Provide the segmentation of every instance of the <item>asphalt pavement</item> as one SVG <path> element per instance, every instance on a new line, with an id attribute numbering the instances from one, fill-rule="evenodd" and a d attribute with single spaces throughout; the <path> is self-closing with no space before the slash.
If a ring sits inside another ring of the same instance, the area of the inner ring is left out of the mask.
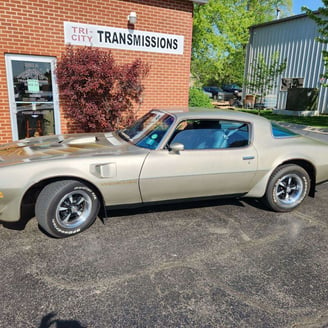
<path id="1" fill-rule="evenodd" d="M 271 328 L 328 328 L 328 225 L 327 212 L 328 184 L 318 185 L 315 199 L 309 198 L 296 210 L 290 213 L 276 213 L 269 211 L 257 200 L 223 200 L 151 207 L 135 210 L 112 212 L 110 217 L 104 223 L 99 220 L 88 230 L 81 234 L 61 240 L 50 238 L 40 231 L 34 218 L 24 225 L 0 226 L 1 269 L 0 282 L 0 328 L 96 328 L 125 327 L 174 328 L 178 327 L 217 328 Z M 316 132 L 315 136 L 322 135 L 328 140 L 328 134 Z M 302 128 L 298 128 L 303 133 L 315 133 Z"/>

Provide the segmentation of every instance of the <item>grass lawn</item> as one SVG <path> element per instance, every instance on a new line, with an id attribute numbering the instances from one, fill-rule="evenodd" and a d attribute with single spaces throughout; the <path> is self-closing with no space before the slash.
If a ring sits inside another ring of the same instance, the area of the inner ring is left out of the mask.
<path id="1" fill-rule="evenodd" d="M 310 117 L 302 116 L 296 116 L 282 115 L 274 114 L 273 115 L 272 110 L 260 110 L 260 115 L 271 120 L 284 122 L 304 125 L 309 126 L 311 126 L 321 128 L 328 128 L 328 115 L 314 116 Z M 255 114 L 258 115 L 258 110 L 245 110 L 239 109 L 242 111 Z M 191 108 L 193 109 L 190 109 L 194 111 L 201 110 L 206 110 L 213 111 L 218 110 L 214 108 L 208 109 Z"/>
<path id="2" fill-rule="evenodd" d="M 298 124 L 322 128 L 328 128 L 328 115 L 314 116 L 295 116 L 283 115 L 273 114 L 271 110 L 260 110 L 260 115 L 269 119 L 272 120 L 285 122 Z M 245 111 L 255 113 L 253 114 L 258 114 L 258 110 L 245 110 Z"/>

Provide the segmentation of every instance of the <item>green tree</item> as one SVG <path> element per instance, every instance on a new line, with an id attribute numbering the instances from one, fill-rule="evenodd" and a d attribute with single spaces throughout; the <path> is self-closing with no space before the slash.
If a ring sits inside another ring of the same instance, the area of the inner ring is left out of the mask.
<path id="1" fill-rule="evenodd" d="M 320 35 L 316 40 L 321 43 L 326 44 L 328 44 L 328 0 L 322 0 L 323 4 L 323 7 L 318 8 L 319 15 L 315 13 L 306 7 L 302 7 L 302 10 L 306 12 L 310 18 L 314 20 L 317 24 L 319 28 L 318 29 Z M 325 70 L 325 72 L 320 76 L 325 79 L 326 83 L 323 84 L 323 86 L 328 87 L 328 53 L 327 49 L 322 51 Z"/>
<path id="2" fill-rule="evenodd" d="M 192 74 L 199 86 L 206 84 L 216 84 L 237 82 L 241 84 L 243 81 L 246 47 L 249 40 L 249 26 L 272 20 L 276 17 L 276 10 L 279 6 L 282 14 L 290 12 L 292 0 L 264 0 L 260 2 L 256 0 L 210 0 L 206 5 L 195 5 L 194 16 L 193 37 L 192 60 L 191 68 Z"/>
<path id="3" fill-rule="evenodd" d="M 276 77 L 282 73 L 286 68 L 287 60 L 281 61 L 279 52 L 275 52 L 267 62 L 263 54 L 259 54 L 258 56 L 251 65 L 251 72 L 249 81 L 245 81 L 251 93 L 260 95 L 261 101 L 260 99 L 261 104 L 267 94 L 275 85 L 276 81 Z"/>

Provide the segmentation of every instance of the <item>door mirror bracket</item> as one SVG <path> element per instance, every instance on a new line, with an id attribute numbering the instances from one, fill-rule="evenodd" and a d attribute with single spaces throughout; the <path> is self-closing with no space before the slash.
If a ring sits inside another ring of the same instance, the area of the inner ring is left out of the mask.
<path id="1" fill-rule="evenodd" d="M 182 151 L 184 150 L 184 145 L 181 143 L 174 143 L 170 145 L 169 146 L 169 151 L 174 154 L 178 154 Z"/>

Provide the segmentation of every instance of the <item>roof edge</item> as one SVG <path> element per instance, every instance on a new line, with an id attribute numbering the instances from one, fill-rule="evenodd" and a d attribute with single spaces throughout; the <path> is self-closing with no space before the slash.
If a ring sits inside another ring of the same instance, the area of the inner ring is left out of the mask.
<path id="1" fill-rule="evenodd" d="M 279 19 L 275 19 L 271 21 L 258 24 L 253 25 L 249 27 L 251 31 L 253 29 L 254 29 L 258 27 L 266 26 L 276 24 L 287 21 L 289 21 L 301 18 L 308 17 L 309 17 L 307 13 L 301 13 L 301 14 L 284 17 Z M 311 12 L 316 15 L 319 14 L 319 11 L 317 10 Z"/>
<path id="2" fill-rule="evenodd" d="M 208 3 L 208 0 L 189 0 L 189 1 L 200 4 L 204 4 Z"/>

